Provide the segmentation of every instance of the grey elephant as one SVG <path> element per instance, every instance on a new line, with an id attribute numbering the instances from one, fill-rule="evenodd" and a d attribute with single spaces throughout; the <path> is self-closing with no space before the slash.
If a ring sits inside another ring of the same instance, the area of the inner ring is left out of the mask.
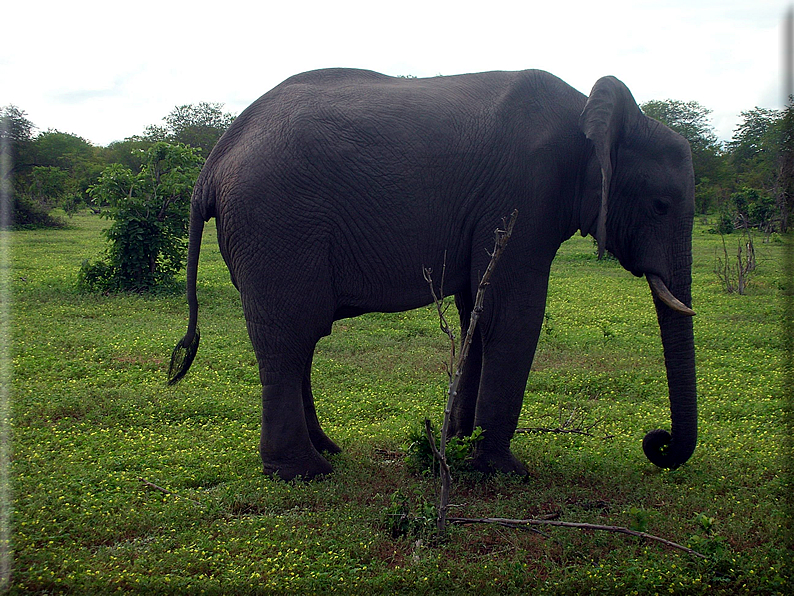
<path id="1" fill-rule="evenodd" d="M 649 281 L 661 334 L 668 379 L 672 429 L 650 431 L 642 443 L 647 458 L 659 467 L 676 468 L 692 456 L 697 436 L 695 362 L 691 302 L 691 237 L 694 212 L 694 179 L 690 148 L 685 139 L 641 112 L 627 87 L 613 76 L 599 79 L 588 98 L 548 72 L 533 70 L 405 79 L 354 69 L 326 69 L 295 75 L 260 97 L 237 118 L 209 155 L 192 195 L 187 269 L 188 331 L 172 353 L 169 384 L 184 377 L 198 349 L 196 278 L 203 223 L 215 216 L 220 250 L 241 300 L 263 387 L 260 452 L 265 473 L 287 479 L 327 474 L 332 468 L 320 452 L 337 453 L 340 448 L 324 433 L 316 415 L 310 377 L 315 343 L 331 332 L 333 321 L 375 311 L 394 313 L 427 305 L 432 299 L 422 268 L 445 269 L 444 292 L 455 297 L 464 329 L 468 323 L 479 278 L 487 266 L 495 227 L 516 208 L 520 214 L 512 239 L 491 280 L 452 417 L 451 433 L 465 437 L 478 425 L 484 431 L 471 462 L 476 470 L 527 473 L 510 449 L 543 319 L 551 263 L 561 243 L 578 231 L 595 236 L 600 252 L 611 251 L 626 270 Z"/>

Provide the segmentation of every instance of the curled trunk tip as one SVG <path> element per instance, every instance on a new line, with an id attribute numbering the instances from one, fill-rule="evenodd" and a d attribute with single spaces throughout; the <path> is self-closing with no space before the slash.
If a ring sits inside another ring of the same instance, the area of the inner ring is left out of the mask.
<path id="1" fill-rule="evenodd" d="M 669 469 L 675 469 L 685 463 L 690 458 L 694 451 L 695 445 L 694 441 L 689 444 L 682 445 L 680 441 L 676 442 L 668 431 L 657 429 L 647 433 L 643 440 L 643 450 L 649 461 L 659 467 Z"/>

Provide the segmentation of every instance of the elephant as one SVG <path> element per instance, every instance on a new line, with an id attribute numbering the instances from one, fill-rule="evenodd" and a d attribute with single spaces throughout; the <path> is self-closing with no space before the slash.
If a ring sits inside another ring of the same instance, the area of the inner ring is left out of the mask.
<path id="1" fill-rule="evenodd" d="M 211 151 L 191 197 L 187 263 L 188 330 L 173 350 L 168 383 L 177 383 L 186 373 L 199 349 L 197 267 L 204 223 L 215 217 L 220 251 L 239 294 L 262 385 L 260 453 L 264 473 L 285 479 L 323 477 L 333 469 L 323 454 L 341 451 L 320 427 L 310 383 L 314 348 L 336 320 L 372 312 L 395 312 L 422 307 L 433 301 L 423 270 L 445 271 L 443 292 L 454 295 L 464 333 L 467 328 L 478 283 L 489 262 L 495 227 L 515 209 L 520 214 L 510 242 L 490 280 L 451 417 L 450 435 L 466 436 L 482 428 L 470 462 L 477 471 L 528 474 L 510 448 L 543 321 L 551 263 L 561 243 L 578 232 L 595 238 L 600 256 L 607 250 L 633 275 L 647 277 L 662 339 L 670 403 L 671 431 L 651 430 L 642 441 L 646 457 L 658 467 L 677 468 L 691 457 L 697 441 L 697 406 L 691 296 L 692 232 L 694 216 L 694 176 L 690 146 L 682 136 L 643 114 L 626 85 L 612 75 L 598 79 L 588 97 L 551 74 L 540 70 L 500 71 L 427 78 L 397 78 L 366 70 L 334 68 L 296 74 L 266 93 L 241 113 Z"/>

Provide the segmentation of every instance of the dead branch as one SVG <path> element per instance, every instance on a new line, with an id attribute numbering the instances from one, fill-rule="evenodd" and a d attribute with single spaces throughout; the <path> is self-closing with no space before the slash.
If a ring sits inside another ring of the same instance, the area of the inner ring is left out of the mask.
<path id="1" fill-rule="evenodd" d="M 194 503 L 200 506 L 204 506 L 201 502 L 185 497 L 181 496 L 174 492 L 152 483 L 141 477 L 139 480 L 146 486 L 155 490 L 157 490 L 165 494 L 169 494 L 186 500 Z"/>
<path id="2" fill-rule="evenodd" d="M 441 432 L 440 445 L 436 447 L 429 419 L 425 419 L 425 429 L 434 455 L 440 464 L 440 473 L 442 486 L 438 510 L 437 527 L 439 534 L 444 534 L 446 527 L 446 518 L 449 505 L 449 496 L 451 485 L 451 475 L 446 456 L 446 447 L 452 407 L 456 398 L 461 378 L 477 324 L 483 309 L 484 295 L 491 276 L 503 252 L 512 233 L 518 211 L 514 209 L 508 220 L 502 220 L 503 229 L 499 228 L 495 230 L 494 248 L 486 270 L 480 280 L 466 335 L 456 360 L 454 355 L 455 343 L 454 335 L 445 317 L 442 303 L 443 297 L 443 287 L 440 299 L 435 291 L 430 270 L 423 267 L 424 276 L 430 287 L 440 318 L 441 329 L 447 334 L 451 343 L 451 354 L 448 372 L 449 377 L 448 398 L 445 409 Z M 446 263 L 446 254 L 442 274 L 442 281 Z"/>
<path id="3" fill-rule="evenodd" d="M 658 542 L 666 546 L 683 551 L 693 556 L 706 559 L 707 556 L 682 545 L 648 533 L 636 531 L 625 527 L 573 522 L 568 522 L 544 519 L 526 519 L 488 518 L 472 518 L 450 517 L 446 520 L 452 524 L 492 524 L 514 528 L 520 528 L 528 526 L 551 526 L 603 531 L 626 534 L 649 540 Z"/>
<path id="4" fill-rule="evenodd" d="M 423 267 L 423 274 L 424 278 L 428 283 L 434 303 L 437 309 L 441 331 L 449 338 L 450 344 L 450 358 L 446 366 L 448 376 L 451 380 L 455 363 L 456 349 L 456 341 L 454 333 L 446 317 L 446 308 L 443 304 L 444 299 L 443 288 L 446 266 L 446 252 L 445 250 L 442 268 L 442 277 L 438 295 L 432 279 L 432 269 Z"/>
<path id="5" fill-rule="evenodd" d="M 715 262 L 714 271 L 726 292 L 730 294 L 735 292 L 741 295 L 745 294 L 746 288 L 749 283 L 750 274 L 755 270 L 757 265 L 751 229 L 745 218 L 741 216 L 741 223 L 737 229 L 742 229 L 742 236 L 738 241 L 736 260 L 735 265 L 731 265 L 725 240 L 725 236 L 721 234 L 724 258 L 715 254 Z"/>
<path id="6" fill-rule="evenodd" d="M 592 432 L 597 426 L 603 422 L 603 418 L 599 418 L 587 425 L 587 412 L 582 410 L 577 407 L 572 408 L 567 418 L 564 417 L 562 405 L 560 406 L 559 421 L 558 426 L 554 428 L 540 427 L 529 427 L 517 428 L 515 432 L 527 434 L 544 432 L 562 434 L 575 434 L 592 437 L 596 435 Z M 614 438 L 614 435 L 604 434 L 604 439 Z"/>

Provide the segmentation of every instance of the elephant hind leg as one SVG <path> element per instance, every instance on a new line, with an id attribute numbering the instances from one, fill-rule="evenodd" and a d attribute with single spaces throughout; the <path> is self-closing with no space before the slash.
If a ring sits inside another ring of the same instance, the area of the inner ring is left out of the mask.
<path id="1" fill-rule="evenodd" d="M 308 431 L 310 439 L 313 445 L 318 452 L 325 452 L 331 454 L 335 454 L 341 452 L 341 448 L 323 432 L 318 419 L 314 403 L 314 399 L 311 387 L 311 376 L 312 358 L 310 357 L 305 367 L 302 384 L 302 393 L 304 412 Z"/>
<path id="2" fill-rule="evenodd" d="M 304 374 L 315 342 L 299 341 L 295 335 L 269 325 L 254 321 L 247 311 L 246 316 L 249 334 L 257 357 L 262 385 L 262 407 L 260 445 L 260 453 L 264 474 L 277 476 L 285 480 L 301 477 L 307 479 L 327 474 L 332 471 L 331 465 L 318 451 L 311 440 L 309 426 L 320 428 L 312 409 L 309 414 L 305 411 L 303 390 Z"/>
<path id="3" fill-rule="evenodd" d="M 312 444 L 308 430 L 301 398 L 301 377 L 285 379 L 281 382 L 263 385 L 262 398 L 262 421 L 260 439 L 260 455 L 265 475 L 278 475 L 282 480 L 290 480 L 299 477 L 307 479 L 328 474 L 332 471 L 332 467 Z"/>

